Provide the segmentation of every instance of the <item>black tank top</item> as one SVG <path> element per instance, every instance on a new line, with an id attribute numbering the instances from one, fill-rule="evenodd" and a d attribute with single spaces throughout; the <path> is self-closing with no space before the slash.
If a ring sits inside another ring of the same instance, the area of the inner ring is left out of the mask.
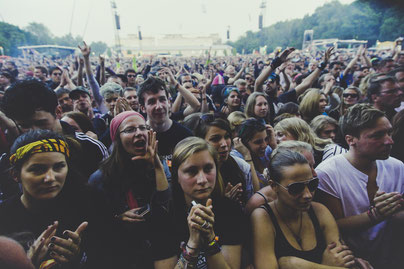
<path id="1" fill-rule="evenodd" d="M 299 250 L 295 248 L 288 242 L 281 229 L 279 225 L 275 215 L 268 203 L 262 205 L 261 208 L 265 209 L 270 217 L 275 227 L 276 232 L 275 241 L 275 255 L 278 259 L 285 256 L 289 256 L 298 257 L 308 261 L 321 264 L 322 260 L 323 253 L 326 247 L 325 239 L 321 229 L 317 218 L 312 207 L 311 206 L 308 212 L 309 216 L 313 224 L 315 232 L 317 245 L 311 250 L 305 251 Z"/>

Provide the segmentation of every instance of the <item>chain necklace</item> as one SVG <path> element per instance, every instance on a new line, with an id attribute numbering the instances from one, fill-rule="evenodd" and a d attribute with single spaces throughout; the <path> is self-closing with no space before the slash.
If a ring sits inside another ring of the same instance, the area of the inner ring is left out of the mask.
<path id="1" fill-rule="evenodd" d="M 278 214 L 281 219 L 286 225 L 289 231 L 291 232 L 295 239 L 298 244 L 301 248 L 303 251 L 302 244 L 302 240 L 300 236 L 301 231 L 302 227 L 302 212 L 300 212 L 300 222 L 298 234 L 297 234 L 293 231 L 289 225 L 283 218 L 280 212 L 277 207 L 277 202 L 278 201 L 274 202 L 275 208 L 278 213 Z"/>

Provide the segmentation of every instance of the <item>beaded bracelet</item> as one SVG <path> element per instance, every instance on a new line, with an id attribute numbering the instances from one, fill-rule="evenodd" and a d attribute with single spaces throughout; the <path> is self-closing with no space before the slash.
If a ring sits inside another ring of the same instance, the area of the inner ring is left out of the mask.
<path id="1" fill-rule="evenodd" d="M 214 236 L 216 237 L 210 242 L 205 250 L 205 256 L 207 257 L 212 256 L 220 252 L 221 250 L 221 248 L 218 242 L 219 239 L 218 236 Z"/>

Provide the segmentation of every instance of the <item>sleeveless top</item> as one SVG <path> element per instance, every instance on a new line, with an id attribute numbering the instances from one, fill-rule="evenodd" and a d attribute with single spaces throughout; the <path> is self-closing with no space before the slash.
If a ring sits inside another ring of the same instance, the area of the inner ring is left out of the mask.
<path id="1" fill-rule="evenodd" d="M 316 263 L 321 264 L 322 260 L 323 253 L 326 247 L 325 239 L 321 229 L 317 218 L 312 207 L 310 207 L 308 213 L 314 227 L 316 238 L 316 246 L 311 250 L 305 251 L 299 250 L 295 248 L 288 242 L 281 229 L 274 213 L 270 206 L 267 203 L 261 206 L 267 212 L 270 217 L 275 228 L 276 233 L 274 245 L 276 258 L 278 259 L 285 256 L 290 256 L 302 258 L 302 259 Z"/>

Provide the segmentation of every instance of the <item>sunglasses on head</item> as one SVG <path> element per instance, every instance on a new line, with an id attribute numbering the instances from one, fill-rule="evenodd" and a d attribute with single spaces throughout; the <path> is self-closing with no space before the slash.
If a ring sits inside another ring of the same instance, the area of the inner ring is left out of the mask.
<path id="1" fill-rule="evenodd" d="M 358 98 L 358 94 L 347 93 L 343 93 L 343 97 L 346 98 L 350 97 L 353 98 Z"/>
<path id="2" fill-rule="evenodd" d="M 278 185 L 287 190 L 290 195 L 295 196 L 300 195 L 304 190 L 306 186 L 307 186 L 310 192 L 314 192 L 317 188 L 319 183 L 319 179 L 316 177 L 313 178 L 304 182 L 300 182 L 292 183 L 286 186 L 286 187 L 277 182 L 274 182 Z"/>

